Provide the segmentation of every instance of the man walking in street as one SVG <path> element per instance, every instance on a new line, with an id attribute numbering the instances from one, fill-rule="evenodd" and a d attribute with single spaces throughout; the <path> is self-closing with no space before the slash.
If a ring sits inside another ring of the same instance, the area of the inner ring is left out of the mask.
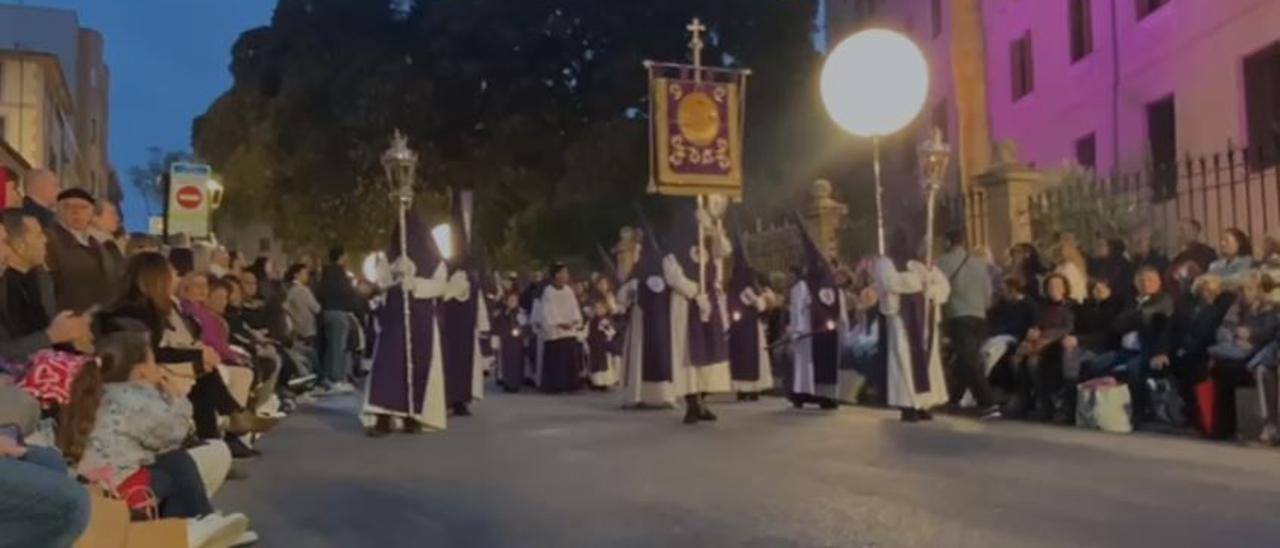
<path id="1" fill-rule="evenodd" d="M 957 407 L 967 390 L 977 402 L 980 416 L 984 418 L 997 418 L 999 414 L 980 354 L 980 348 L 987 335 L 986 314 L 991 305 L 992 287 L 987 260 L 967 249 L 963 231 L 955 230 L 947 234 L 949 250 L 938 259 L 938 268 L 947 276 L 951 286 L 951 294 L 943 309 L 945 334 L 949 337 L 952 356 L 948 377 L 952 405 Z"/>

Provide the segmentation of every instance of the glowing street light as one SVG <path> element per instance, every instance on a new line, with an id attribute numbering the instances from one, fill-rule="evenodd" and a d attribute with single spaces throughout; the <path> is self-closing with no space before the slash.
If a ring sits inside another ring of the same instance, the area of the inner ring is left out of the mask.
<path id="1" fill-rule="evenodd" d="M 885 29 L 870 29 L 855 34 L 837 45 L 825 62 L 820 81 L 822 99 L 832 120 L 846 132 L 873 139 L 876 191 L 878 240 L 880 254 L 885 254 L 885 242 L 879 150 L 879 138 L 895 133 L 910 123 L 921 111 L 928 93 L 929 83 L 928 64 L 918 46 L 904 35 Z"/>

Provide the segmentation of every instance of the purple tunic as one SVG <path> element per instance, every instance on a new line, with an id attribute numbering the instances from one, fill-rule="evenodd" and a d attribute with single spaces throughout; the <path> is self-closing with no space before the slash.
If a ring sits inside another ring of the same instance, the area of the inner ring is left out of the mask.
<path id="1" fill-rule="evenodd" d="M 732 377 L 734 381 L 753 382 L 759 381 L 761 360 L 760 351 L 760 313 L 755 302 L 748 302 L 743 297 L 744 293 L 754 289 L 752 281 L 753 274 L 748 263 L 740 242 L 735 242 L 733 275 L 730 285 L 730 292 L 727 301 L 731 321 L 729 331 L 729 359 Z"/>
<path id="2" fill-rule="evenodd" d="M 446 403 L 450 405 L 469 403 L 473 398 L 473 376 L 475 371 L 477 335 L 476 331 L 479 308 L 480 290 L 473 282 L 469 299 L 463 302 L 446 299 L 441 305 L 441 320 L 440 325 L 442 346 L 441 350 L 444 368 Z"/>
<path id="3" fill-rule="evenodd" d="M 435 300 L 410 299 L 409 306 L 412 334 L 412 374 L 413 397 L 409 399 L 407 380 L 410 361 L 406 359 L 405 312 L 405 293 L 399 285 L 387 290 L 386 300 L 378 315 L 380 331 L 373 355 L 373 362 L 369 380 L 368 403 L 384 410 L 411 415 L 421 414 L 431 368 L 437 317 Z M 439 255 L 425 222 L 420 216 L 414 214 L 407 217 L 407 248 L 420 276 L 431 276 L 439 265 Z M 392 263 L 400 257 L 399 234 L 398 228 L 393 235 L 387 255 Z"/>
<path id="4" fill-rule="evenodd" d="M 688 339 L 690 364 L 696 367 L 700 367 L 724 363 L 729 360 L 729 346 L 726 331 L 726 322 L 719 304 L 723 297 L 723 292 L 713 282 L 717 277 L 719 268 L 714 261 L 709 261 L 705 264 L 707 285 L 707 295 L 712 305 L 709 321 L 703 321 L 701 310 L 695 301 L 689 302 Z"/>
<path id="5" fill-rule="evenodd" d="M 496 351 L 498 359 L 497 369 L 499 378 L 505 387 L 510 390 L 518 390 L 524 380 L 524 360 L 525 356 L 524 341 L 524 331 L 518 321 L 519 309 L 499 311 L 492 320 L 492 329 L 499 339 L 499 345 Z"/>

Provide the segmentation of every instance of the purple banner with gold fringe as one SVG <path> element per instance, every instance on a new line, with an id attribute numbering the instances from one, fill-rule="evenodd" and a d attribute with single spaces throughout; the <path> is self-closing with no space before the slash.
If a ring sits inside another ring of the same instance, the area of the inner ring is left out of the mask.
<path id="1" fill-rule="evenodd" d="M 653 105 L 653 144 L 656 192 L 663 195 L 684 196 L 720 194 L 740 199 L 742 192 L 742 112 L 740 81 L 730 82 L 681 78 L 655 77 L 651 81 Z"/>

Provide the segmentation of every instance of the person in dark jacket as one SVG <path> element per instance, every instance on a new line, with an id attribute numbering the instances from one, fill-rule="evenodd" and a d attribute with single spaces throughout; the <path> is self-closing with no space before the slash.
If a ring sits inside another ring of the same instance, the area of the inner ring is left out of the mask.
<path id="1" fill-rule="evenodd" d="M 92 221 L 95 213 L 96 201 L 87 191 L 74 187 L 58 194 L 58 216 L 49 236 L 47 266 L 53 277 L 56 301 L 59 309 L 82 312 L 91 308 L 107 304 L 111 299 L 114 288 L 108 283 L 109 277 L 102 247 L 90 234 Z"/>
<path id="2" fill-rule="evenodd" d="M 1148 420 L 1151 410 L 1147 380 L 1154 371 L 1162 371 L 1170 366 L 1172 321 L 1174 309 L 1173 299 L 1162 291 L 1162 281 L 1160 273 L 1149 267 L 1144 267 L 1135 274 L 1134 283 L 1138 294 L 1132 305 L 1113 320 L 1112 332 L 1121 337 L 1121 351 L 1117 360 L 1109 363 L 1095 363 L 1088 376 L 1093 378 L 1110 375 L 1126 380 L 1132 397 L 1134 422 L 1139 423 Z"/>
<path id="3" fill-rule="evenodd" d="M 322 382 L 331 392 L 350 392 L 356 389 L 348 380 L 352 367 L 353 354 L 349 350 L 349 339 L 356 324 L 355 316 L 360 307 L 353 282 L 346 268 L 346 252 L 341 248 L 332 248 L 329 253 L 329 262 L 323 267 L 315 294 L 321 308 L 321 318 L 320 335 L 322 339 L 319 349 L 321 349 L 319 374 Z"/>
<path id="4" fill-rule="evenodd" d="M 1213 248 L 1202 241 L 1203 231 L 1200 222 L 1194 219 L 1186 219 L 1182 224 L 1182 231 L 1183 247 L 1181 251 L 1172 261 L 1172 267 L 1177 268 L 1184 263 L 1194 263 L 1200 273 L 1208 270 L 1210 264 L 1217 259 L 1217 253 Z"/>
<path id="5" fill-rule="evenodd" d="M 1217 340 L 1219 328 L 1235 300 L 1234 293 L 1224 292 L 1221 276 L 1206 274 L 1197 279 L 1191 294 L 1181 299 L 1176 308 L 1173 320 L 1171 337 L 1172 341 L 1169 372 L 1177 382 L 1179 392 L 1184 402 L 1188 403 L 1184 410 L 1189 414 L 1197 408 L 1195 386 L 1208 378 L 1210 365 L 1210 349 Z"/>
<path id="6" fill-rule="evenodd" d="M 1056 400 L 1063 383 L 1062 359 L 1063 353 L 1062 340 L 1073 332 L 1074 326 L 1074 313 L 1068 297 L 1070 291 L 1068 279 L 1060 274 L 1054 273 L 1045 277 L 1043 290 L 1044 300 L 1037 305 L 1035 322 L 1027 332 L 1014 358 L 1015 382 L 1015 397 L 1007 408 L 1015 417 L 1024 414 L 1028 406 L 1033 407 L 1032 419 L 1037 420 L 1049 420 L 1057 409 Z"/>
<path id="7" fill-rule="evenodd" d="M 60 191 L 60 183 L 57 175 L 49 170 L 39 169 L 26 174 L 24 187 L 25 193 L 21 209 L 26 213 L 36 219 L 45 230 L 50 229 L 55 222 L 54 208 Z"/>

